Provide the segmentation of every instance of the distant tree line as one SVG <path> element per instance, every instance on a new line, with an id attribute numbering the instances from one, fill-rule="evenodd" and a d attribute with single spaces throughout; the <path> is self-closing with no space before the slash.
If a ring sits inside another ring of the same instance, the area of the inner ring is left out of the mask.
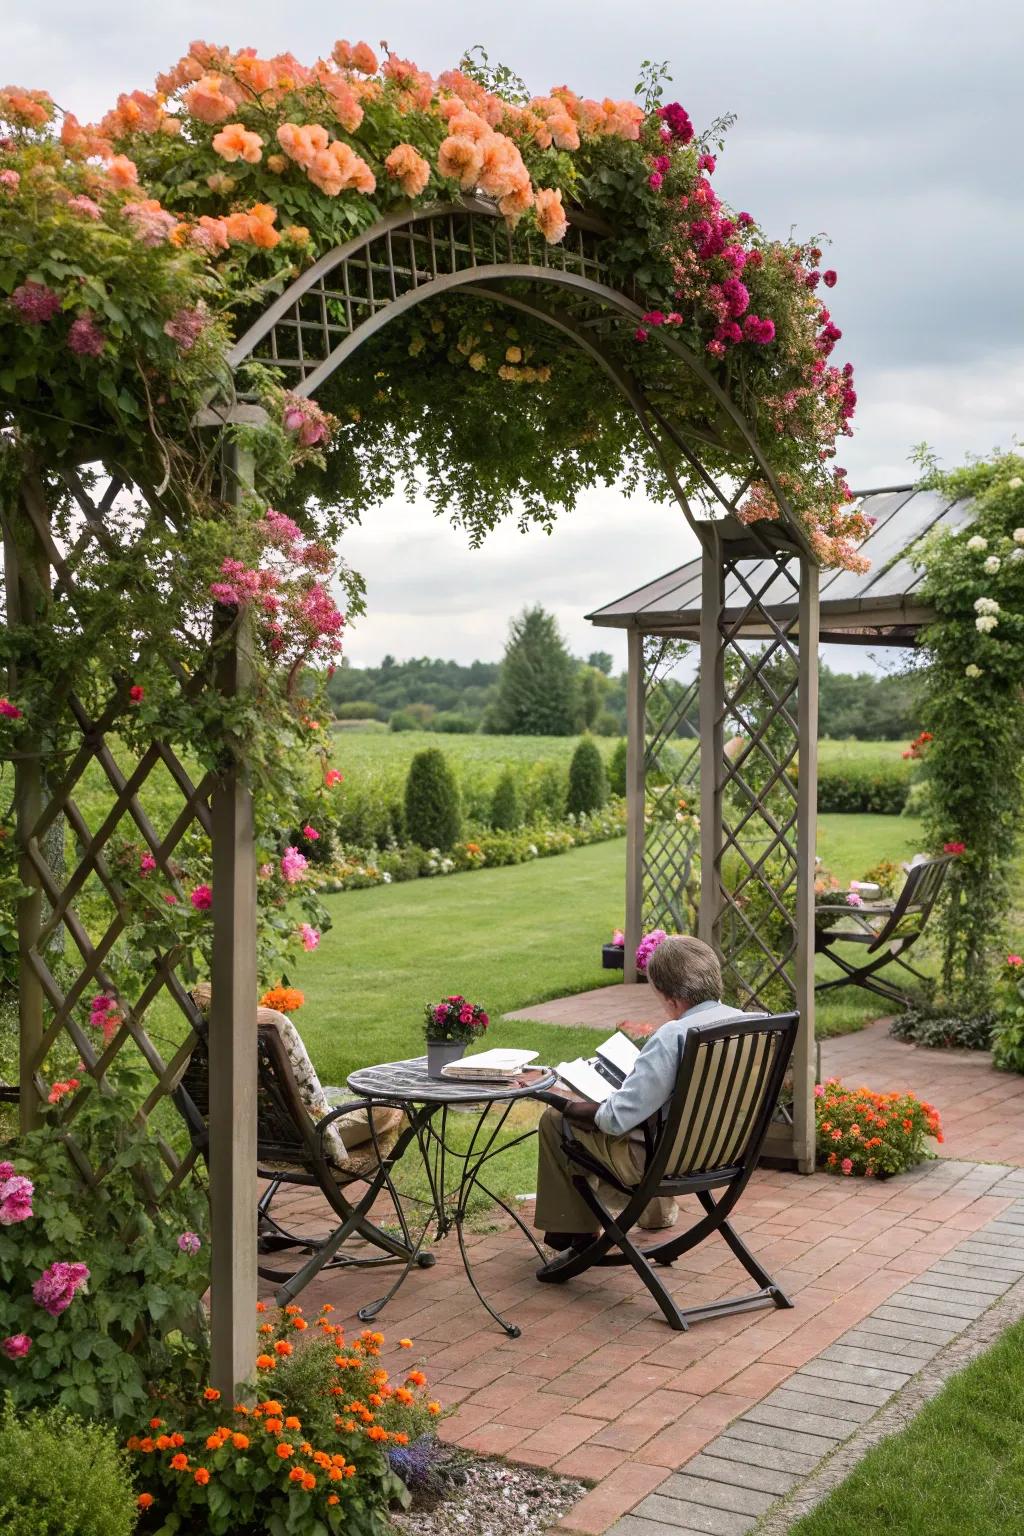
<path id="1" fill-rule="evenodd" d="M 400 661 L 385 655 L 379 667 L 357 668 L 342 662 L 327 686 L 336 719 L 385 721 L 393 730 L 411 729 L 506 734 L 570 735 L 588 731 L 601 735 L 623 735 L 626 728 L 626 675 L 613 675 L 613 655 L 596 649 L 585 660 L 572 656 L 552 615 L 539 606 L 525 609 L 511 621 L 503 661 L 462 663 L 424 657 Z M 919 726 L 919 688 L 914 672 L 894 675 L 837 672 L 823 665 L 819 672 L 819 736 L 832 739 L 894 740 L 913 737 Z M 687 735 L 696 727 L 696 718 L 688 722 Z"/>

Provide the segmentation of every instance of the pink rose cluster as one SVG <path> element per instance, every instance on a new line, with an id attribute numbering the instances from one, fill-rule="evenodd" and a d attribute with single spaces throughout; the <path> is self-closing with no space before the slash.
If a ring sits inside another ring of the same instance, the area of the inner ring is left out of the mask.
<path id="1" fill-rule="evenodd" d="M 308 865 L 308 859 L 293 845 L 289 845 L 280 859 L 280 865 L 281 875 L 287 884 L 296 884 L 303 878 Z"/>
<path id="2" fill-rule="evenodd" d="M 315 401 L 289 392 L 285 397 L 282 419 L 283 428 L 295 437 L 302 447 L 315 447 L 328 442 L 331 435 L 331 420 Z"/>
<path id="3" fill-rule="evenodd" d="M 31 1181 L 26 1177 L 16 1174 L 11 1163 L 4 1162 L 0 1164 L 0 1226 L 12 1226 L 33 1217 L 32 1199 L 34 1187 Z"/>
<path id="4" fill-rule="evenodd" d="M 667 932 L 659 928 L 651 931 L 642 937 L 635 954 L 635 962 L 638 970 L 645 971 L 649 960 L 653 953 L 668 936 Z"/>
<path id="5" fill-rule="evenodd" d="M 47 1268 L 32 1287 L 33 1300 L 52 1316 L 58 1316 L 69 1307 L 78 1291 L 88 1281 L 90 1272 L 87 1266 L 82 1263 L 56 1262 Z"/>

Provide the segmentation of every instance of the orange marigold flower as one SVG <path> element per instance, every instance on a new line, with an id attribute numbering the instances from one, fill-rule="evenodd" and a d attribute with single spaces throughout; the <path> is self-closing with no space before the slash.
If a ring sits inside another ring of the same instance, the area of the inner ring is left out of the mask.
<path id="1" fill-rule="evenodd" d="M 367 1435 L 370 1440 L 376 1441 L 387 1440 L 388 1436 L 388 1432 L 378 1425 L 374 1425 L 367 1430 Z"/>
<path id="2" fill-rule="evenodd" d="M 292 1326 L 295 1331 L 303 1331 L 308 1328 L 308 1324 L 305 1319 L 300 1317 L 292 1318 Z"/>
<path id="3" fill-rule="evenodd" d="M 356 1467 L 352 1464 L 347 1464 L 344 1469 L 344 1476 L 347 1478 L 353 1478 L 356 1474 Z"/>
<path id="4" fill-rule="evenodd" d="M 407 1433 L 403 1432 L 394 1432 L 392 1435 L 392 1440 L 399 1445 L 407 1445 L 409 1441 L 409 1437 Z"/>
<path id="5" fill-rule="evenodd" d="M 223 1442 L 219 1432 L 215 1432 L 208 1436 L 205 1443 L 207 1449 L 214 1450 L 219 1450 Z"/>
<path id="6" fill-rule="evenodd" d="M 258 1333 L 266 1335 L 274 1333 L 274 1325 L 270 1323 L 264 1323 L 258 1327 Z"/>
<path id="7" fill-rule="evenodd" d="M 188 1458 L 184 1453 L 179 1453 L 172 1458 L 170 1465 L 173 1470 L 180 1471 L 187 1469 L 188 1465 Z"/>
<path id="8" fill-rule="evenodd" d="M 286 1316 L 292 1316 L 301 1315 L 303 1308 L 297 1304 L 291 1303 L 286 1305 L 283 1310 Z"/>
<path id="9" fill-rule="evenodd" d="M 210 1480 L 210 1471 L 206 1468 L 201 1466 L 194 1472 L 194 1481 L 201 1486 L 208 1484 Z"/>
<path id="10" fill-rule="evenodd" d="M 275 1352 L 280 1356 L 285 1357 L 290 1356 L 293 1352 L 293 1346 L 286 1340 L 277 1340 L 274 1345 Z"/>
<path id="11" fill-rule="evenodd" d="M 170 1437 L 172 1446 L 176 1447 L 180 1447 L 184 1445 L 184 1435 L 179 1432 L 176 1432 Z"/>
<path id="12" fill-rule="evenodd" d="M 139 1450 L 147 1454 L 153 1451 L 154 1447 L 154 1442 L 152 1438 L 147 1436 L 140 1440 L 138 1446 Z"/>
<path id="13" fill-rule="evenodd" d="M 316 1485 L 317 1480 L 314 1474 L 310 1472 L 307 1472 L 303 1475 L 302 1484 L 304 1491 L 311 1491 Z"/>
<path id="14" fill-rule="evenodd" d="M 336 1506 L 340 1501 L 338 1495 L 334 1494 L 330 1494 L 326 1501 L 329 1506 Z"/>
<path id="15" fill-rule="evenodd" d="M 283 1415 L 283 1407 L 281 1403 L 275 1400 L 267 1400 L 260 1405 L 263 1411 L 267 1413 L 279 1415 Z"/>
<path id="16" fill-rule="evenodd" d="M 235 1433 L 231 1436 L 233 1447 L 238 1450 L 243 1450 L 249 1447 L 250 1442 L 249 1437 L 242 1433 Z"/>
<path id="17" fill-rule="evenodd" d="M 265 1370 L 275 1369 L 276 1361 L 270 1356 L 266 1354 L 262 1354 L 256 1357 L 256 1365 L 258 1369 Z"/>
<path id="18" fill-rule="evenodd" d="M 301 1453 L 308 1456 L 312 1456 L 313 1452 L 313 1446 L 307 1441 L 303 1441 L 300 1447 Z"/>
<path id="19" fill-rule="evenodd" d="M 290 1469 L 288 1476 L 288 1482 L 297 1483 L 301 1482 L 305 1474 L 302 1468 L 298 1466 L 295 1466 Z"/>
<path id="20" fill-rule="evenodd" d="M 294 1454 L 294 1447 L 286 1442 L 280 1442 L 276 1447 L 276 1454 L 281 1460 L 286 1460 Z"/>
<path id="21" fill-rule="evenodd" d="M 266 1419 L 265 1424 L 266 1431 L 271 1434 L 279 1434 L 284 1426 L 281 1417 L 271 1417 Z"/>
<path id="22" fill-rule="evenodd" d="M 210 1402 L 214 1402 L 219 1400 L 221 1396 L 220 1391 L 211 1387 L 204 1388 L 203 1396 L 205 1401 Z"/>
<path id="23" fill-rule="evenodd" d="M 432 1401 L 427 1404 L 430 1414 L 435 1416 L 440 1414 L 442 1410 L 440 1402 Z"/>
<path id="24" fill-rule="evenodd" d="M 427 1377 L 423 1372 L 417 1369 L 408 1373 L 407 1378 L 407 1383 L 420 1387 L 425 1386 L 427 1382 Z"/>
<path id="25" fill-rule="evenodd" d="M 269 1008 L 277 1012 L 288 1014 L 296 1010 L 303 1005 L 305 1000 L 304 995 L 299 989 L 279 985 L 268 990 L 260 999 L 260 1006 Z"/>
<path id="26" fill-rule="evenodd" d="M 139 1494 L 136 1501 L 137 1507 L 142 1510 L 146 1510 L 152 1506 L 155 1501 L 153 1494 L 146 1492 Z"/>
<path id="27" fill-rule="evenodd" d="M 154 1429 L 163 1427 L 164 1422 L 161 1418 L 155 1417 L 149 1421 L 149 1427 Z"/>
<path id="28" fill-rule="evenodd" d="M 404 1405 L 411 1405 L 414 1401 L 414 1394 L 404 1387 L 399 1387 L 394 1394 L 396 1401 Z"/>
<path id="29" fill-rule="evenodd" d="M 291 1415 L 284 1419 L 284 1424 L 286 1428 L 296 1430 L 301 1429 L 301 1421 L 297 1416 Z"/>
<path id="30" fill-rule="evenodd" d="M 334 1305 L 326 1302 L 320 1309 L 321 1314 L 327 1314 L 332 1313 L 335 1309 Z"/>
<path id="31" fill-rule="evenodd" d="M 340 1481 L 344 1474 L 342 1468 L 332 1465 L 327 1470 L 327 1474 L 330 1481 Z"/>
<path id="32" fill-rule="evenodd" d="M 162 1451 L 173 1448 L 174 1442 L 172 1437 L 168 1435 L 161 1435 L 156 1440 L 155 1444 L 158 1451 Z"/>
<path id="33" fill-rule="evenodd" d="M 256 1304 L 256 1311 L 259 1315 L 265 1313 L 267 1309 L 265 1303 L 259 1300 Z"/>

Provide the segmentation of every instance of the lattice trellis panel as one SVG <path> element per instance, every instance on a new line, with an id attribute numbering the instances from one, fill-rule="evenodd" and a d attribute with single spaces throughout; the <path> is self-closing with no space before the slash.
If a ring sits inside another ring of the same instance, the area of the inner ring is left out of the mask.
<path id="1" fill-rule="evenodd" d="M 797 757 L 800 741 L 798 712 L 799 652 L 797 633 L 799 580 L 785 554 L 757 561 L 726 556 L 723 563 L 724 587 L 731 597 L 719 625 L 721 696 L 716 727 L 723 745 L 720 776 L 721 838 L 713 872 L 721 906 L 715 923 L 725 991 L 742 1006 L 791 1007 L 797 994 L 794 973 L 797 952 L 798 810 Z M 740 640 L 741 629 L 754 624 L 764 640 Z"/>
<path id="2" fill-rule="evenodd" d="M 95 676 L 92 705 L 73 691 L 64 693 L 64 721 L 50 720 L 28 760 L 19 764 L 19 838 L 31 882 L 45 898 L 39 924 L 22 924 L 22 1099 L 45 1098 L 55 1076 L 70 1069 L 102 1085 L 113 1062 L 130 1058 L 145 1064 L 153 1079 L 141 1109 L 153 1126 L 167 1170 L 166 1189 L 180 1183 L 194 1164 L 186 1140 L 161 1134 L 176 1123 L 156 1113 L 177 1081 L 192 1041 L 193 1005 L 174 968 L 182 957 L 169 923 L 161 927 L 158 914 L 190 899 L 180 855 L 186 847 L 194 856 L 210 833 L 211 776 L 192 772 L 169 741 L 157 739 L 134 749 L 121 730 L 139 704 L 131 698 L 129 678 Z M 33 551 L 35 575 L 72 622 L 88 604 L 81 577 L 87 560 L 101 553 L 112 569 L 124 570 L 139 558 L 154 522 L 170 516 L 157 499 L 152 506 L 116 478 L 101 477 L 97 489 L 71 470 L 64 477 L 74 509 L 67 538 L 55 534 L 40 482 L 27 481 L 4 542 L 9 610 L 17 603 L 26 551 Z M 73 1136 L 82 1091 L 62 1102 L 70 1147 L 88 1178 L 100 1179 L 104 1170 L 86 1166 Z M 189 698 L 207 681 L 166 656 L 168 682 Z M 116 1001 L 106 1033 L 94 1022 L 93 1000 L 99 994 Z M 52 853 L 63 822 L 63 865 Z"/>
<path id="3" fill-rule="evenodd" d="M 491 204 L 469 202 L 463 207 L 446 205 L 411 217 L 405 213 L 384 221 L 369 235 L 331 252 L 299 278 L 237 344 L 229 358 L 233 366 L 249 359 L 278 368 L 300 393 L 312 395 L 344 358 L 350 342 L 417 300 L 419 289 L 463 285 L 469 276 L 498 277 L 520 271 L 541 278 L 546 271 L 606 286 L 609 277 L 599 255 L 600 235 L 574 222 L 561 243 L 550 247 L 538 233 L 511 232 Z M 599 329 L 629 322 L 609 313 L 581 291 L 574 306 L 579 322 Z"/>
<path id="4" fill-rule="evenodd" d="M 699 811 L 700 757 L 698 747 L 699 678 L 692 667 L 693 646 L 667 637 L 645 637 L 643 645 L 645 738 L 644 745 L 644 844 L 641 925 L 645 932 L 659 927 L 674 933 L 696 933 L 698 915 L 700 834 Z M 689 660 L 690 678 L 684 675 Z"/>

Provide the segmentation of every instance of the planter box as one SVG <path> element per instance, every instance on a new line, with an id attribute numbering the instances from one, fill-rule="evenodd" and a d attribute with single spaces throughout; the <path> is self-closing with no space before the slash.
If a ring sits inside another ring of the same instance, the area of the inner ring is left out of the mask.
<path id="1" fill-rule="evenodd" d="M 624 970 L 624 946 L 607 943 L 602 946 L 602 968 Z"/>

